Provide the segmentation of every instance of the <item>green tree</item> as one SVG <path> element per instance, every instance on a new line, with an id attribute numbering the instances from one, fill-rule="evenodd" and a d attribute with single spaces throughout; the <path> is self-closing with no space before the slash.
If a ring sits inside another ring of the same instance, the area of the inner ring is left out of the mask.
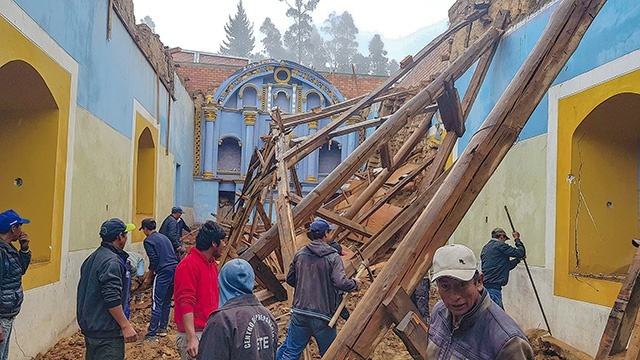
<path id="1" fill-rule="evenodd" d="M 350 13 L 346 11 L 341 15 L 338 15 L 334 12 L 330 14 L 321 29 L 333 38 L 326 42 L 329 59 L 329 65 L 331 69 L 340 72 L 351 72 L 351 65 L 357 52 L 358 43 L 355 39 L 359 31 L 356 26 Z"/>
<path id="2" fill-rule="evenodd" d="M 288 54 L 286 50 L 283 46 L 280 32 L 273 23 L 268 16 L 264 21 L 259 30 L 266 36 L 262 40 L 264 48 L 264 52 L 266 57 L 279 60 L 290 59 L 290 55 Z"/>
<path id="3" fill-rule="evenodd" d="M 242 4 L 242 0 L 240 0 L 237 6 L 237 13 L 233 18 L 229 15 L 229 20 L 224 27 L 226 34 L 226 38 L 220 47 L 220 54 L 227 55 L 236 56 L 249 58 L 253 56 L 251 53 L 255 46 L 255 38 L 253 34 L 253 24 L 249 22 L 248 18 Z"/>
<path id="4" fill-rule="evenodd" d="M 292 4 L 287 0 L 278 0 L 287 4 L 289 8 L 286 13 L 286 16 L 292 18 L 294 22 L 284 34 L 284 42 L 288 50 L 294 56 L 294 60 L 301 64 L 309 66 L 310 54 L 314 52 L 313 48 L 310 41 L 311 35 L 314 29 L 311 13 L 315 10 L 319 0 L 297 0 Z"/>
<path id="5" fill-rule="evenodd" d="M 389 73 L 392 74 L 399 70 L 400 68 L 399 62 L 394 59 L 392 59 L 389 64 Z"/>
<path id="6" fill-rule="evenodd" d="M 324 40 L 316 28 L 314 27 L 310 35 L 309 44 L 311 45 L 311 49 L 314 49 L 309 54 L 310 57 L 309 62 L 309 66 L 313 69 L 319 71 L 327 71 L 327 63 L 328 59 L 326 53 L 326 46 Z"/>
<path id="7" fill-rule="evenodd" d="M 389 75 L 389 60 L 386 56 L 387 52 L 384 48 L 384 44 L 379 34 L 375 34 L 370 42 L 368 46 L 370 63 L 371 64 L 370 73 L 374 75 Z"/>

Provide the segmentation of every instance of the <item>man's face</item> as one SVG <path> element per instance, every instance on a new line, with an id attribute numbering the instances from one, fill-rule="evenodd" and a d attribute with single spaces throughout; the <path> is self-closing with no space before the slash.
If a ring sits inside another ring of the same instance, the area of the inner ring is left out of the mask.
<path id="1" fill-rule="evenodd" d="M 176 219 L 180 218 L 181 217 L 181 213 L 177 212 L 178 213 L 172 213 L 172 216 Z"/>
<path id="2" fill-rule="evenodd" d="M 217 245 L 214 243 L 212 243 L 213 253 L 213 258 L 215 259 L 219 259 L 221 256 L 223 251 L 226 246 L 226 242 L 227 238 L 225 237 L 226 238 L 222 239 L 219 245 Z"/>
<path id="3" fill-rule="evenodd" d="M 462 316 L 471 310 L 480 300 L 483 287 L 482 279 L 483 275 L 480 274 L 477 282 L 473 279 L 465 282 L 451 277 L 446 276 L 438 279 L 437 282 L 438 289 L 440 296 L 448 310 L 455 316 Z"/>
<path id="4" fill-rule="evenodd" d="M 12 226 L 9 232 L 9 238 L 10 242 L 12 242 L 17 241 L 22 233 L 22 224 L 20 224 Z"/>
<path id="5" fill-rule="evenodd" d="M 120 249 L 124 249 L 125 246 L 127 241 L 127 234 L 125 233 L 121 233 L 116 238 L 113 243 L 114 246 Z"/>

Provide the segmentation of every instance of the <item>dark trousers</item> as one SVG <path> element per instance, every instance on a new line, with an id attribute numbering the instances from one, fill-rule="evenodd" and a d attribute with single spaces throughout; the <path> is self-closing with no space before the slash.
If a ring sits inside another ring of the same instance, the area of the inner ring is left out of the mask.
<path id="1" fill-rule="evenodd" d="M 125 354 L 124 337 L 110 338 L 92 338 L 85 336 L 86 354 L 85 360 L 123 360 Z"/>
<path id="2" fill-rule="evenodd" d="M 167 330 L 170 312 L 171 300 L 173 293 L 173 280 L 175 271 L 175 267 L 161 270 L 156 276 L 154 280 L 153 291 L 153 301 L 151 313 L 151 318 L 147 334 L 149 336 L 157 335 L 158 329 Z"/>
<path id="3" fill-rule="evenodd" d="M 327 351 L 337 334 L 336 327 L 332 328 L 328 326 L 328 321 L 313 317 L 292 313 L 290 318 L 290 322 L 286 338 L 277 351 L 276 360 L 297 360 L 303 352 L 312 336 L 316 339 L 321 357 Z"/>

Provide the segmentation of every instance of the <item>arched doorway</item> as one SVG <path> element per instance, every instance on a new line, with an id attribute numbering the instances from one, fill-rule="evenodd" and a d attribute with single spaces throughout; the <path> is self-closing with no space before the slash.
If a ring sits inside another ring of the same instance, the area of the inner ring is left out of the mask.
<path id="1" fill-rule="evenodd" d="M 157 172 L 156 157 L 156 146 L 155 131 L 152 132 L 148 121 L 138 114 L 136 118 L 136 136 L 134 171 L 134 223 L 139 224 L 144 218 L 151 217 L 155 217 L 156 195 L 156 176 Z M 132 237 L 134 241 L 142 241 L 144 237 L 140 232 L 133 232 Z"/>
<path id="2" fill-rule="evenodd" d="M 58 134 L 60 123 L 59 108 L 49 88 L 37 70 L 25 61 L 15 60 L 0 66 L 0 127 L 2 134 L 2 151 L 0 151 L 0 195 L 0 211 L 12 208 L 25 217 L 31 219 L 31 224 L 25 229 L 35 241 L 31 241 L 32 263 L 44 263 L 52 260 L 52 233 L 62 216 L 56 206 L 56 164 L 58 153 Z"/>

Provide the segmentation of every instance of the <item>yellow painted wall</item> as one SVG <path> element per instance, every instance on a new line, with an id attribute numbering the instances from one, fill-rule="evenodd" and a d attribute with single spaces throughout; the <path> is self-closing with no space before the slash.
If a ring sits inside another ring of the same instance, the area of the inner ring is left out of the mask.
<path id="1" fill-rule="evenodd" d="M 597 275 L 602 274 L 625 273 L 632 258 L 634 249 L 630 247 L 630 238 L 638 236 L 638 140 L 640 136 L 640 122 L 636 121 L 640 109 L 640 71 L 636 71 L 560 100 L 558 106 L 558 154 L 555 281 L 554 290 L 557 295 L 607 306 L 612 305 L 620 289 L 620 282 L 569 275 L 576 273 Z M 580 259 L 580 266 L 577 266 L 577 253 Z"/>
<path id="2" fill-rule="evenodd" d="M 24 289 L 30 289 L 60 280 L 60 265 L 62 242 L 62 230 L 66 165 L 67 167 L 67 141 L 71 87 L 71 75 L 66 71 L 4 19 L 0 18 L 0 67 L 12 62 L 21 61 L 32 67 L 39 76 L 25 76 L 24 80 L 32 81 L 33 92 L 29 102 L 15 101 L 19 104 L 12 110 L 0 110 L 0 122 L 3 133 L 12 135 L 3 137 L 0 164 L 4 170 L 0 173 L 0 209 L 13 208 L 23 216 L 33 220 L 31 224 L 25 225 L 24 230 L 30 234 L 34 258 L 34 262 L 23 280 Z M 50 96 L 54 101 L 43 109 L 37 98 L 39 94 Z M 9 84 L 0 84 L 0 97 L 10 97 L 15 89 L 2 88 Z M 14 181 L 18 176 L 24 180 L 24 186 L 15 186 Z"/>
<path id="3" fill-rule="evenodd" d="M 547 152 L 546 148 L 547 136 L 542 135 L 516 143 L 506 156 L 482 190 L 455 232 L 455 242 L 469 246 L 479 258 L 483 246 L 490 240 L 491 230 L 496 227 L 503 227 L 510 235 L 511 229 L 504 208 L 506 204 L 515 226 L 520 233 L 527 250 L 527 261 L 529 265 L 544 266 L 545 256 L 546 160 Z M 513 246 L 513 241 L 507 242 Z"/>
<path id="4" fill-rule="evenodd" d="M 171 209 L 174 205 L 173 201 L 174 195 L 175 173 L 175 162 L 174 157 L 170 152 L 169 155 L 165 155 L 165 147 L 161 147 L 159 153 L 158 169 L 157 188 L 158 194 L 156 204 L 156 218 L 159 227 L 162 222 L 170 213 Z M 183 208 L 185 212 L 189 210 Z M 182 218 L 186 218 L 184 214 Z"/>
<path id="5" fill-rule="evenodd" d="M 89 249 L 96 248 L 100 244 L 99 229 L 102 222 L 113 217 L 121 218 L 126 222 L 131 221 L 131 186 L 132 182 L 131 167 L 131 140 L 114 129 L 92 114 L 81 108 L 77 108 L 76 112 L 75 147 L 71 207 L 71 224 L 69 246 L 71 250 Z"/>
<path id="6" fill-rule="evenodd" d="M 134 179 L 133 180 L 133 221 L 138 227 L 144 218 L 155 217 L 154 213 L 155 209 L 157 168 L 158 146 L 158 130 L 152 124 L 153 119 L 147 119 L 139 113 L 136 113 L 136 121 L 135 142 L 133 168 Z M 134 242 L 144 241 L 144 234 L 136 231 L 131 235 Z"/>

